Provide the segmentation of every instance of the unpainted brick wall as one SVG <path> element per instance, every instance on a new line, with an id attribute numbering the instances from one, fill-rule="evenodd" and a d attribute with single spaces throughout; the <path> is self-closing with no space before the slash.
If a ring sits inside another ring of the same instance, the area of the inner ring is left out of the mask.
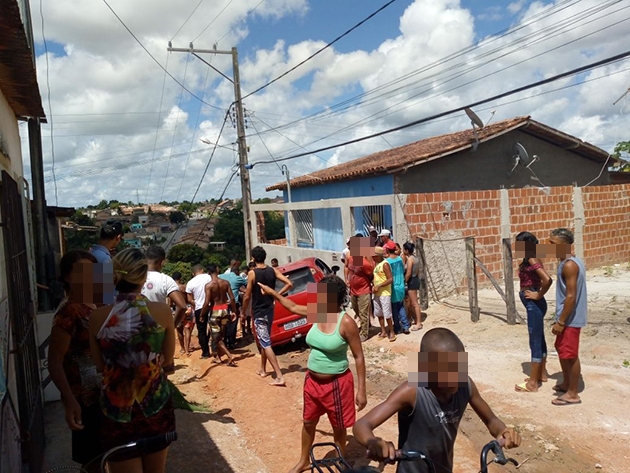
<path id="1" fill-rule="evenodd" d="M 501 237 L 501 221 L 500 190 L 490 191 L 471 191 L 425 194 L 411 194 L 407 196 L 406 217 L 410 234 L 424 239 L 427 264 L 434 287 L 440 297 L 455 292 L 464 292 L 466 288 L 466 266 L 464 237 L 475 237 L 476 255 L 496 279 L 503 280 Z M 582 188 L 584 223 L 583 233 L 584 257 L 588 269 L 616 263 L 630 263 L 630 184 Z M 560 227 L 575 228 L 576 211 L 573 200 L 574 189 L 568 186 L 543 189 L 534 187 L 508 190 L 511 240 L 521 231 L 533 232 L 541 242 L 546 242 L 552 229 Z M 555 278 L 557 261 L 553 256 L 543 260 L 548 271 Z M 478 267 L 478 280 L 480 284 L 488 284 L 488 280 Z M 514 260 L 514 274 L 516 278 L 519 261 Z"/>

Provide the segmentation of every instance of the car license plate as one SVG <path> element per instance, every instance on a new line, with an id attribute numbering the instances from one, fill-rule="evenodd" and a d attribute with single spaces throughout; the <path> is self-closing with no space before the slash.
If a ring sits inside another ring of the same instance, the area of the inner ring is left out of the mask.
<path id="1" fill-rule="evenodd" d="M 286 330 L 290 330 L 301 326 L 306 325 L 307 321 L 306 318 L 302 318 L 292 322 L 284 324 L 284 329 Z"/>

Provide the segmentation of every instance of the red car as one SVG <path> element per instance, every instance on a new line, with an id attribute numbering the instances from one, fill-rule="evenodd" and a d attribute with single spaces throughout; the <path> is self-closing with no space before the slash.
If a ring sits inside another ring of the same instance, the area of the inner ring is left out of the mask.
<path id="1" fill-rule="evenodd" d="M 307 283 L 318 282 L 326 276 L 333 273 L 330 267 L 323 261 L 317 258 L 306 258 L 280 267 L 276 268 L 291 280 L 293 286 L 286 296 L 297 304 L 306 306 L 307 300 Z M 292 313 L 287 310 L 280 304 L 276 302 L 274 312 L 274 317 L 270 335 L 272 346 L 278 346 L 286 344 L 300 338 L 305 337 L 312 325 L 307 322 L 306 318 Z M 276 290 L 280 290 L 284 285 L 278 280 Z"/>

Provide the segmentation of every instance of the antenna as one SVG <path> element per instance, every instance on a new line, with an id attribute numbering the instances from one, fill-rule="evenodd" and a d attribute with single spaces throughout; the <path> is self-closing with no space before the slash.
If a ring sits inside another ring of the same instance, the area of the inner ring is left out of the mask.
<path id="1" fill-rule="evenodd" d="M 522 163 L 528 170 L 531 165 L 539 160 L 539 158 L 537 155 L 533 155 L 530 159 L 530 157 L 524 146 L 517 142 L 514 146 L 514 157 L 518 158 L 520 163 Z"/>
<path id="2" fill-rule="evenodd" d="M 473 129 L 473 133 L 475 138 L 475 142 L 472 147 L 472 151 L 474 152 L 478 149 L 479 141 L 477 132 L 477 128 L 483 129 L 484 125 L 483 121 L 479 117 L 476 113 L 469 108 L 465 108 L 465 112 L 471 120 L 471 124 Z"/>
<path id="3" fill-rule="evenodd" d="M 627 91 L 613 103 L 613 106 L 617 104 L 620 101 L 627 95 L 630 93 L 630 87 L 628 87 Z"/>

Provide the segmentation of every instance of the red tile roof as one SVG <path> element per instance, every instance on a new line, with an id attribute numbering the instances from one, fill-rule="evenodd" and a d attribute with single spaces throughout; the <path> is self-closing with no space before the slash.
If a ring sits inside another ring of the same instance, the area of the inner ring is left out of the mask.
<path id="1" fill-rule="evenodd" d="M 335 181 L 355 179 L 370 175 L 390 173 L 421 164 L 427 160 L 443 157 L 472 147 L 475 142 L 475 137 L 472 129 L 458 132 L 432 137 L 392 149 L 379 152 L 299 177 L 291 180 L 291 187 L 305 187 Z M 595 146 L 543 124 L 532 120 L 528 115 L 505 120 L 477 129 L 477 136 L 480 142 L 488 141 L 513 130 L 517 129 L 562 147 L 569 148 L 575 153 L 602 163 L 609 157 L 607 152 Z M 265 189 L 268 191 L 286 189 L 286 182 L 280 182 Z"/>

